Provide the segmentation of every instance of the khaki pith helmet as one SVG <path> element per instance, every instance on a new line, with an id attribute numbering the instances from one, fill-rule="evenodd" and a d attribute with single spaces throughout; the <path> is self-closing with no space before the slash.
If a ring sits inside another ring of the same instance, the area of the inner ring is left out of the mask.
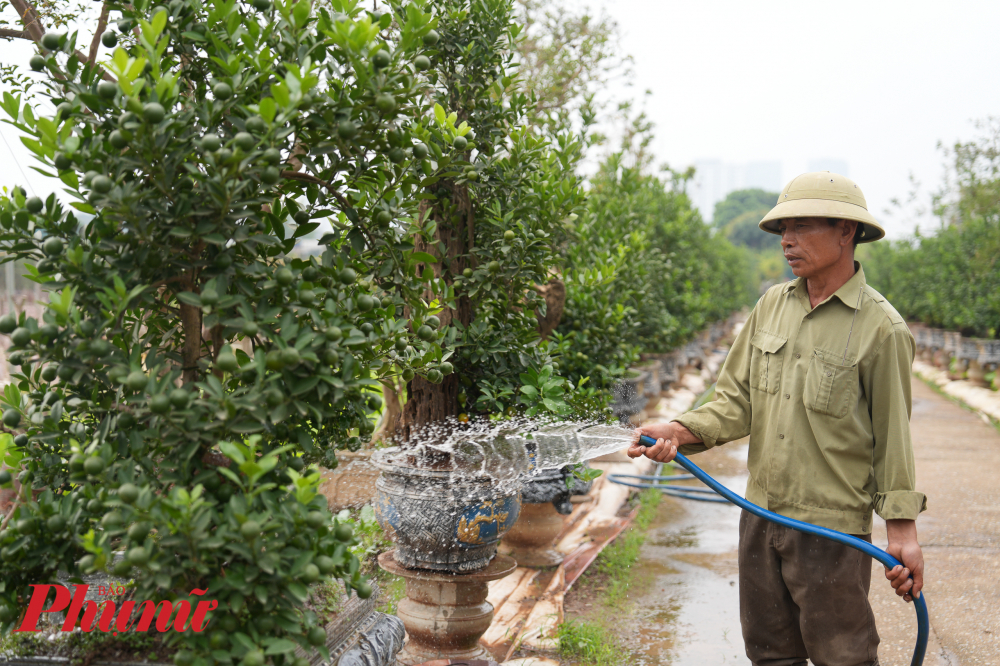
<path id="1" fill-rule="evenodd" d="M 798 176 L 788 183 L 779 195 L 778 202 L 758 224 L 761 230 L 780 235 L 778 224 L 781 219 L 807 217 L 819 217 L 856 220 L 864 228 L 859 243 L 877 241 L 885 236 L 885 231 L 868 211 L 866 201 L 860 188 L 848 178 L 828 171 L 806 173 Z"/>

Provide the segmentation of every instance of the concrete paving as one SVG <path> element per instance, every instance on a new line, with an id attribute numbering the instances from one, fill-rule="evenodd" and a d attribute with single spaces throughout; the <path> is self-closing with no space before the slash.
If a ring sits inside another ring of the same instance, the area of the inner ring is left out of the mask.
<path id="1" fill-rule="evenodd" d="M 929 508 L 917 522 L 926 562 L 926 594 L 931 616 L 932 634 L 925 666 L 1000 665 L 1000 533 L 1000 432 L 977 416 L 938 394 L 915 377 L 912 425 L 919 489 L 929 496 Z M 746 664 L 738 621 L 736 579 L 736 508 L 668 499 L 652 529 L 639 566 L 650 576 L 643 594 L 634 595 L 640 630 L 624 637 L 634 652 L 631 664 Z M 871 598 L 882 639 L 879 656 L 882 666 L 909 665 L 915 638 L 915 612 L 892 592 L 879 563 L 874 563 Z M 696 456 L 693 460 L 740 492 L 745 486 L 745 444 L 732 443 L 724 448 Z M 877 520 L 873 537 L 875 544 L 885 547 L 885 524 Z"/>
<path id="2" fill-rule="evenodd" d="M 917 469 L 918 488 L 928 495 L 928 509 L 917 522 L 926 565 L 926 591 L 933 635 L 938 645 L 937 663 L 946 666 L 1000 665 L 1000 584 L 996 583 L 1000 564 L 1000 485 L 997 478 L 1000 467 L 1000 433 L 977 416 L 938 394 L 916 378 L 913 383 L 913 412 L 911 421 Z M 913 609 L 900 603 L 885 584 L 875 586 L 876 576 L 883 576 L 881 566 L 874 571 L 872 600 L 883 641 L 880 657 L 884 665 L 908 664 L 912 649 Z M 884 547 L 884 524 L 876 533 L 873 541 Z M 929 654 L 926 664 L 936 664 Z"/>

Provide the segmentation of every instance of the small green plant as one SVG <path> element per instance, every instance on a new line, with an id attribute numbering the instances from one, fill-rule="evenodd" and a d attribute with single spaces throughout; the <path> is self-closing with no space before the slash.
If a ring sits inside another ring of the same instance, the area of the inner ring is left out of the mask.
<path id="1" fill-rule="evenodd" d="M 625 662 L 625 657 L 623 649 L 618 645 L 613 633 L 605 625 L 579 620 L 560 623 L 557 630 L 559 656 L 581 660 L 585 663 L 595 666 L 616 666 Z"/>
<path id="2" fill-rule="evenodd" d="M 377 568 L 376 559 L 379 554 L 391 547 L 392 543 L 377 522 L 373 508 L 369 503 L 358 509 L 353 510 L 345 509 L 341 510 L 337 516 L 338 521 L 352 526 L 357 543 L 352 549 L 353 554 L 362 562 L 362 568 L 366 574 L 374 572 Z"/>
<path id="3" fill-rule="evenodd" d="M 381 591 L 379 611 L 389 614 L 396 614 L 398 604 L 405 594 L 405 580 L 401 577 L 390 574 L 380 570 L 375 576 L 380 586 Z"/>
<path id="4" fill-rule="evenodd" d="M 383 613 L 395 614 L 398 602 L 405 594 L 405 580 L 381 570 L 377 563 L 377 556 L 392 547 L 392 543 L 376 520 L 374 511 L 371 505 L 365 505 L 359 509 L 351 510 L 345 509 L 338 513 L 337 518 L 339 522 L 351 525 L 358 543 L 351 551 L 360 560 L 362 573 L 376 580 L 380 590 L 379 609 Z"/>
<path id="5" fill-rule="evenodd" d="M 566 401 L 572 414 L 577 417 L 602 422 L 609 425 L 618 422 L 610 406 L 612 398 L 611 393 L 596 386 L 588 386 L 589 377 L 579 377 L 575 388 L 566 394 Z"/>
<path id="6" fill-rule="evenodd" d="M 575 484 L 575 480 L 578 480 L 585 484 L 601 476 L 602 471 L 598 469 L 587 468 L 583 463 L 570 466 L 571 476 L 565 477 L 565 484 L 568 489 L 572 489 Z"/>

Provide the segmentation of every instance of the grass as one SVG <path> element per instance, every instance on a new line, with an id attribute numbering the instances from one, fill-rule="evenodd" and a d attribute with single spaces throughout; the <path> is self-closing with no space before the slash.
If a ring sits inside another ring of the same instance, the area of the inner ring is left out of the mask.
<path id="1" fill-rule="evenodd" d="M 602 551 L 595 564 L 595 572 L 607 577 L 606 589 L 601 601 L 605 606 L 620 608 L 627 602 L 629 590 L 633 587 L 636 578 L 630 567 L 638 560 L 642 546 L 646 540 L 646 532 L 655 515 L 662 496 L 658 490 L 648 489 L 638 495 L 639 509 L 632 526 Z"/>
<path id="2" fill-rule="evenodd" d="M 405 580 L 401 577 L 393 575 L 381 570 L 374 575 L 378 583 L 381 591 L 380 602 L 378 610 L 384 613 L 394 615 L 397 609 L 398 603 L 405 595 Z"/>
<path id="3" fill-rule="evenodd" d="M 557 628 L 557 635 L 559 642 L 559 654 L 564 657 L 575 658 L 596 666 L 612 666 L 625 663 L 623 651 L 618 646 L 612 631 L 606 625 L 580 620 L 571 620 L 560 624 Z"/>
<path id="4" fill-rule="evenodd" d="M 603 550 L 591 569 L 580 582 L 584 585 L 596 586 L 597 581 L 603 582 L 603 589 L 597 601 L 604 607 L 621 611 L 626 607 L 630 591 L 638 581 L 638 576 L 632 568 L 639 558 L 642 545 L 646 542 L 647 531 L 656 514 L 662 495 L 658 490 L 648 489 L 635 496 L 639 509 L 631 527 Z M 557 629 L 560 656 L 591 666 L 605 666 L 627 663 L 627 653 L 616 637 L 613 619 L 622 617 L 620 613 L 603 613 L 598 620 L 573 619 L 562 622 Z"/>

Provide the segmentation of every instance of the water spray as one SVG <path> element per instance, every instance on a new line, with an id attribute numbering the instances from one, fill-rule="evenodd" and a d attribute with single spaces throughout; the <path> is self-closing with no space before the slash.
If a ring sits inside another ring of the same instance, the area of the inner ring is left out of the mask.
<path id="1" fill-rule="evenodd" d="M 642 488 L 657 488 L 668 494 L 687 498 L 704 500 L 702 493 L 714 491 L 726 499 L 714 501 L 728 501 L 745 510 L 768 521 L 812 535 L 822 537 L 854 548 L 872 557 L 890 569 L 903 564 L 882 549 L 854 536 L 786 517 L 764 509 L 746 500 L 714 479 L 682 454 L 677 453 L 674 460 L 691 475 L 668 477 L 671 481 L 695 478 L 701 481 L 711 489 L 669 487 L 659 483 L 634 483 L 622 481 L 621 477 L 646 481 L 659 479 L 651 476 L 613 475 L 608 480 L 625 485 Z M 913 602 L 917 617 L 917 638 L 910 666 L 923 666 L 929 635 L 929 619 L 925 596 L 921 593 L 919 597 L 914 597 Z M 656 446 L 656 440 L 644 435 L 639 437 L 639 444 L 648 447 Z"/>

